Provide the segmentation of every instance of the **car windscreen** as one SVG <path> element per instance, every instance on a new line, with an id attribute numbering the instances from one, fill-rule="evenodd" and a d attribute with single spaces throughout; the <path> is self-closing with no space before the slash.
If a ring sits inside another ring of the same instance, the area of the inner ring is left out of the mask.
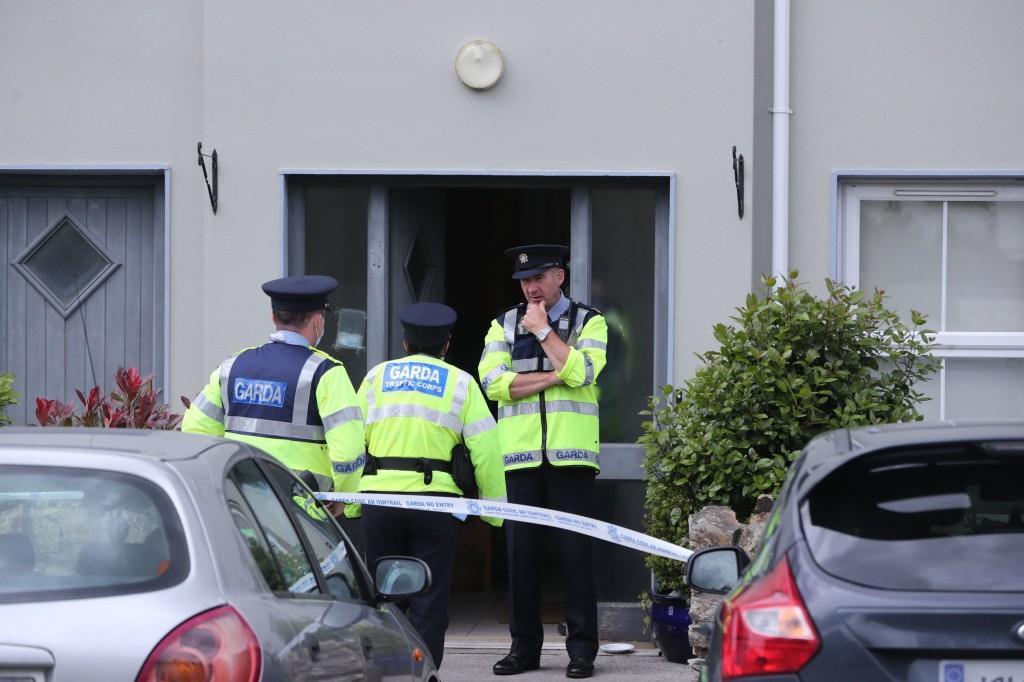
<path id="1" fill-rule="evenodd" d="M 801 505 L 801 521 L 812 557 L 824 570 L 842 579 L 878 588 L 923 591 L 1024 591 L 1024 444 L 980 443 L 907 448 L 866 455 L 834 470 L 806 495 Z"/>
<path id="2" fill-rule="evenodd" d="M 117 472 L 75 468 L 0 466 L 0 603 L 82 598 L 159 589 L 181 582 L 188 573 L 189 563 L 182 527 L 171 502 L 160 488 L 144 479 Z"/>

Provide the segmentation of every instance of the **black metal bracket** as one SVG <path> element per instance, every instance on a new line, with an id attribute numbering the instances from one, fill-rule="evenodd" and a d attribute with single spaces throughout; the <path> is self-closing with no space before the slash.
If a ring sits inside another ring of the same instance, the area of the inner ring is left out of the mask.
<path id="1" fill-rule="evenodd" d="M 744 214 L 744 160 L 742 154 L 737 155 L 737 147 L 733 145 L 732 150 L 734 178 L 737 193 L 738 213 L 739 218 L 742 219 Z"/>
<path id="2" fill-rule="evenodd" d="M 218 202 L 218 185 L 217 181 L 218 175 L 217 152 L 215 148 L 209 156 L 202 153 L 202 143 L 198 142 L 198 165 L 202 168 L 204 179 L 206 183 L 213 213 L 216 214 Z M 211 166 L 212 184 L 205 164 L 204 157 L 211 158 Z"/>

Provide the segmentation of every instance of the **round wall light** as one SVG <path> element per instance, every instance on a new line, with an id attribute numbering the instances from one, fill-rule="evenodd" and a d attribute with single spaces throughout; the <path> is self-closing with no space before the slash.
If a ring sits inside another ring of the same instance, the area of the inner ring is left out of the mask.
<path id="1" fill-rule="evenodd" d="M 500 50 L 491 42 L 484 40 L 474 40 L 463 46 L 459 51 L 456 57 L 455 64 L 456 72 L 460 80 L 468 87 L 479 90 L 488 89 L 495 85 L 502 75 L 504 70 L 504 61 Z"/>

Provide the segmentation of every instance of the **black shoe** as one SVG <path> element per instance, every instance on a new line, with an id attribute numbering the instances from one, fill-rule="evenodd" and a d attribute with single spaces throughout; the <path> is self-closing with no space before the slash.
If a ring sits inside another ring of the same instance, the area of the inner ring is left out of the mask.
<path id="1" fill-rule="evenodd" d="M 516 652 L 512 652 L 499 661 L 493 666 L 492 670 L 495 675 L 513 675 L 535 670 L 539 669 L 539 657 L 530 659 L 526 655 Z"/>
<path id="2" fill-rule="evenodd" d="M 575 679 L 592 677 L 594 672 L 594 663 L 582 657 L 577 656 L 571 658 L 566 670 L 566 677 Z"/>

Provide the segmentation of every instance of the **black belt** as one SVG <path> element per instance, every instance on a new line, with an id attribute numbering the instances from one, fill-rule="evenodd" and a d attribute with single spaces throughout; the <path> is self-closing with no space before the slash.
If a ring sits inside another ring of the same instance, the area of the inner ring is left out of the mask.
<path id="1" fill-rule="evenodd" d="M 364 468 L 363 475 L 376 475 L 379 469 L 385 469 L 409 471 L 415 471 L 423 474 L 424 484 L 430 485 L 434 470 L 453 475 L 452 461 L 433 458 L 421 457 L 414 458 L 410 457 L 377 457 L 368 453 L 367 462 Z"/>

